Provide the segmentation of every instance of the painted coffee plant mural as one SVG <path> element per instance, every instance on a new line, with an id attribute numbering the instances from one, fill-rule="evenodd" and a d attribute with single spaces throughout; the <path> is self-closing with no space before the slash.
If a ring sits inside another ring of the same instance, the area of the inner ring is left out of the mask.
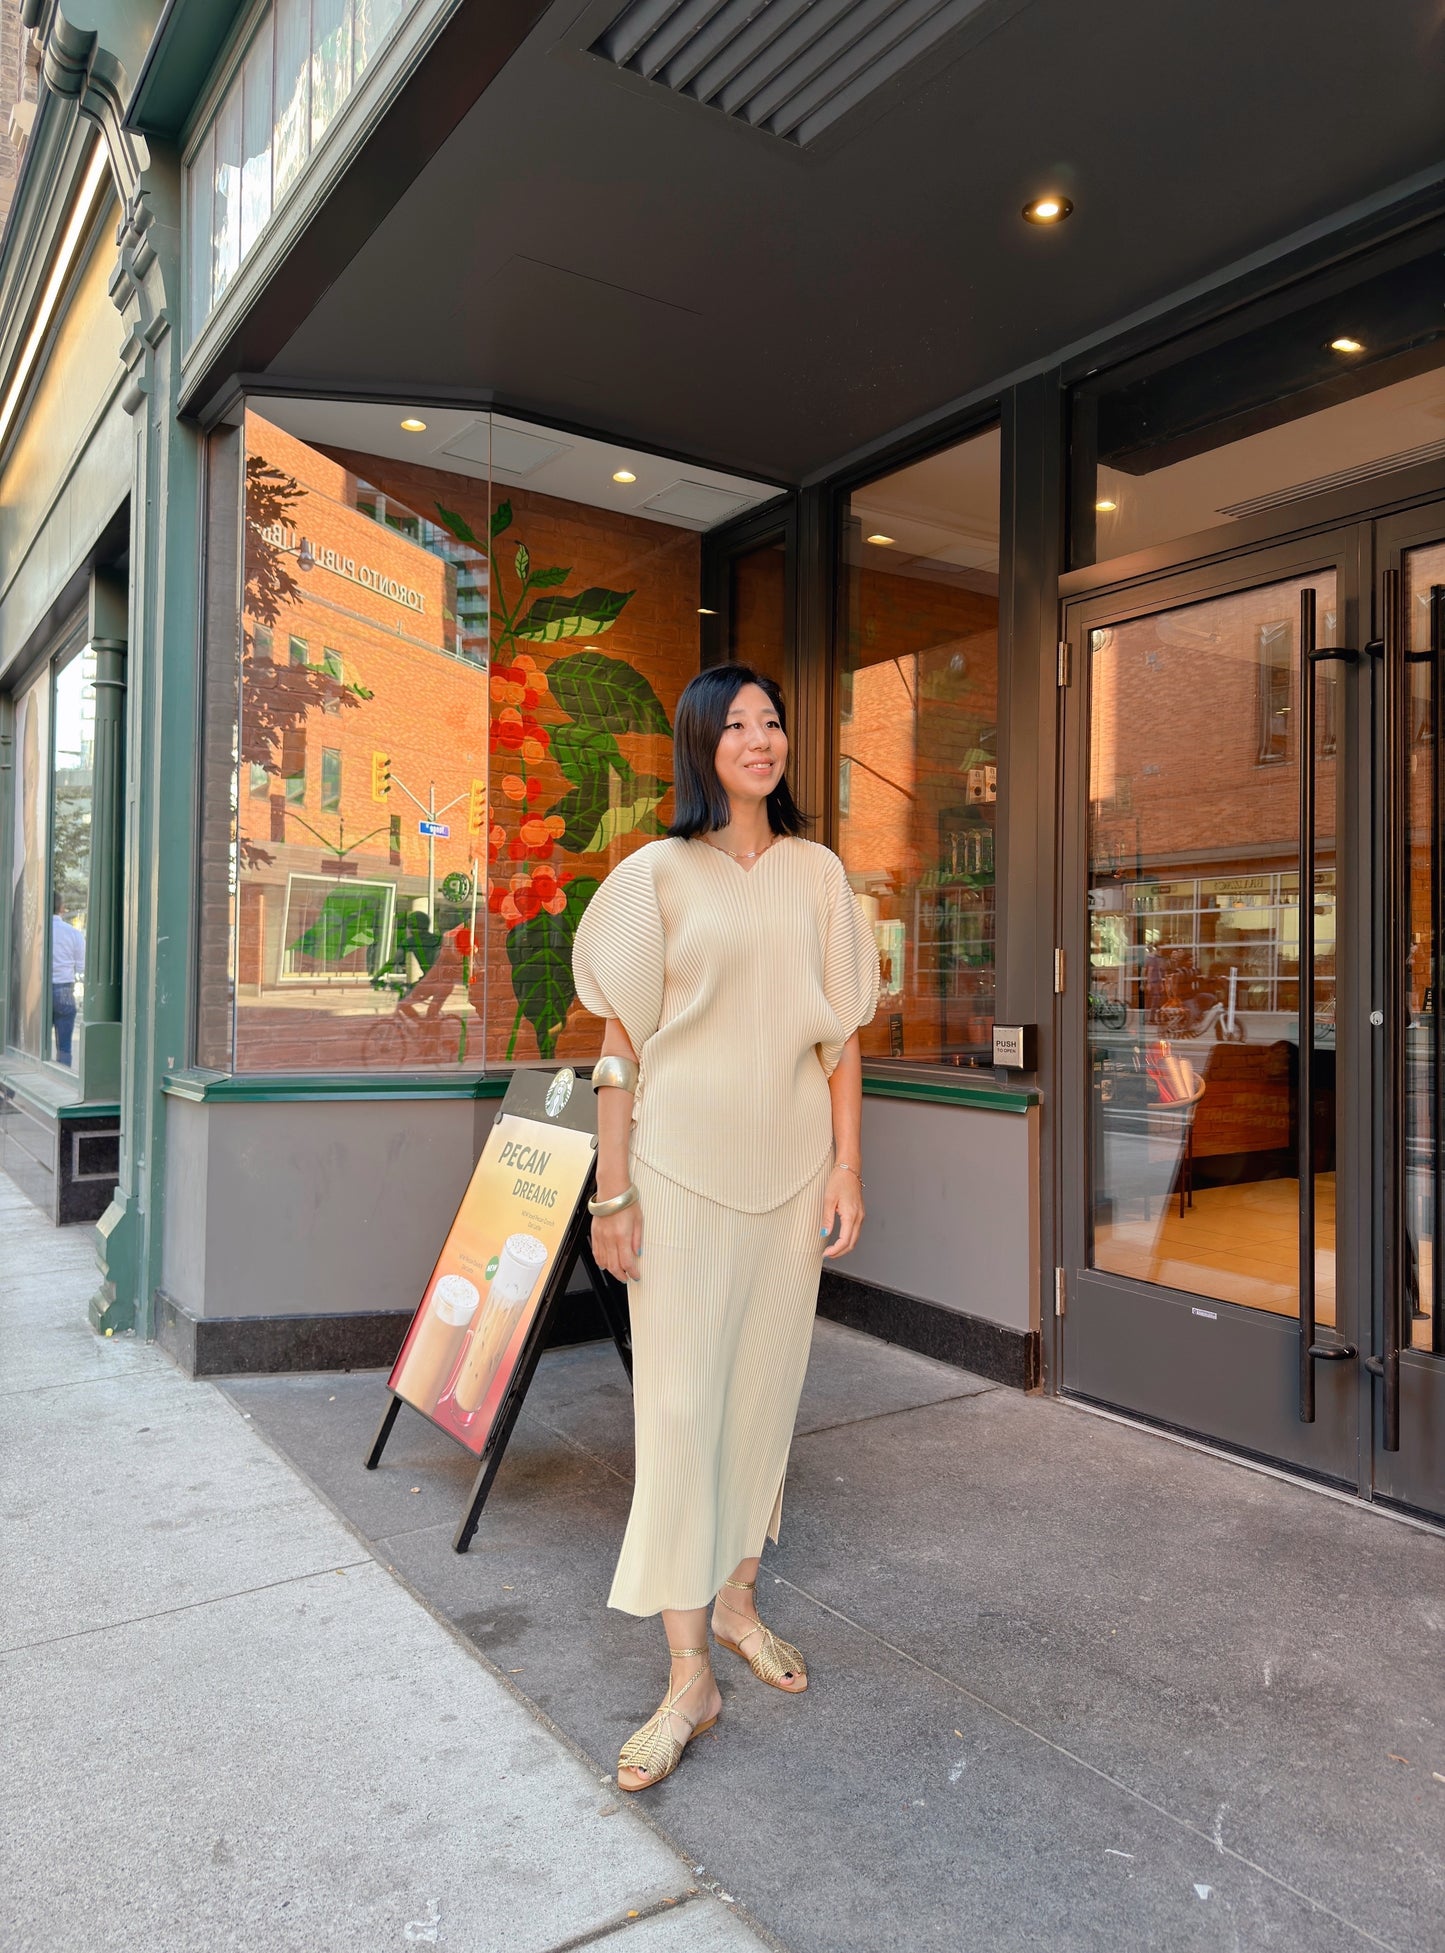
<path id="1" fill-rule="evenodd" d="M 671 780 L 634 770 L 617 741 L 630 734 L 672 735 L 669 719 L 651 684 L 634 666 L 595 647 L 618 621 L 634 593 L 594 587 L 567 595 L 570 566 L 534 564 L 525 541 L 512 541 L 513 505 L 505 500 L 494 509 L 484 542 L 458 513 L 437 505 L 438 519 L 457 541 L 488 553 L 492 602 L 490 670 L 490 797 L 487 810 L 488 906 L 504 927 L 516 1009 L 505 1056 L 514 1060 L 522 1024 L 531 1024 L 541 1057 L 550 1059 L 574 998 L 571 949 L 577 925 L 599 881 L 567 865 L 567 857 L 597 857 L 626 835 L 661 833 L 657 811 Z M 561 773 L 566 788 L 547 805 L 548 763 Z M 581 639 L 583 649 L 563 649 Z"/>

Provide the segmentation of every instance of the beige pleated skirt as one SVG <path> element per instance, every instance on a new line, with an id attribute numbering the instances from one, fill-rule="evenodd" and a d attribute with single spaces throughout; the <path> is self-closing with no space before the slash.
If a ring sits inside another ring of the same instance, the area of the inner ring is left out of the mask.
<path id="1" fill-rule="evenodd" d="M 641 1280 L 629 1284 L 633 1352 L 636 1467 L 633 1503 L 608 1605 L 639 1616 L 706 1606 L 741 1560 L 759 1553 L 766 1536 L 777 1539 L 790 1441 L 809 1354 L 822 1263 L 821 1208 L 830 1162 L 791 1200 L 766 1213 L 739 1212 L 688 1191 L 635 1159 L 632 1167 L 644 1214 Z"/>

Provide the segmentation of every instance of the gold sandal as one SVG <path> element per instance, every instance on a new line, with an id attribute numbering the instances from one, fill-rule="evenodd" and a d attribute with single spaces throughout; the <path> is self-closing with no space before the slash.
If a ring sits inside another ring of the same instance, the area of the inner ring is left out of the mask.
<path id="1" fill-rule="evenodd" d="M 655 1786 L 675 1771 L 689 1743 L 696 1737 L 713 1728 L 719 1719 L 717 1715 L 687 1726 L 688 1734 L 679 1741 L 671 1726 L 672 1718 L 688 1723 L 677 1707 L 690 1688 L 704 1675 L 710 1672 L 710 1650 L 705 1647 L 668 1650 L 674 1660 L 701 1657 L 705 1664 L 674 1693 L 670 1689 L 663 1703 L 655 1713 L 623 1746 L 619 1756 L 618 1789 L 631 1793 Z M 648 1782 L 627 1786 L 620 1782 L 620 1772 L 625 1769 L 648 1772 Z"/>
<path id="2" fill-rule="evenodd" d="M 805 1691 L 785 1686 L 788 1680 L 798 1676 L 807 1684 L 806 1664 L 800 1650 L 779 1637 L 759 1620 L 753 1620 L 751 1626 L 735 1641 L 728 1640 L 713 1630 L 718 1645 L 739 1656 L 760 1680 L 784 1693 L 797 1694 Z M 723 1586 L 754 1593 L 756 1582 L 724 1581 Z M 759 1634 L 762 1638 L 756 1650 L 749 1655 L 740 1644 L 754 1634 Z M 716 1604 L 737 1617 L 747 1619 L 740 1610 L 726 1602 L 719 1593 Z"/>

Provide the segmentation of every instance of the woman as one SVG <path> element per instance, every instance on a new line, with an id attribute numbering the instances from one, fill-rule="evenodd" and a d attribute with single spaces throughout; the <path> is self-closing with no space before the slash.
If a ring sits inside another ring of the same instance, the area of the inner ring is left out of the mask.
<path id="1" fill-rule="evenodd" d="M 736 664 L 701 672 L 682 692 L 674 733 L 676 816 L 668 839 L 645 846 L 610 873 L 577 929 L 573 965 L 580 1000 L 607 1023 L 598 1066 L 598 1173 L 591 1242 L 602 1268 L 631 1284 L 636 1450 L 635 1497 L 609 1604 L 639 1616 L 661 1613 L 672 1664 L 668 1692 L 656 1715 L 622 1748 L 617 1784 L 638 1791 L 671 1774 L 691 1738 L 714 1724 L 722 1707 L 707 1648 L 709 1605 L 714 1638 L 772 1686 L 796 1694 L 808 1686 L 803 1656 L 759 1622 L 753 1597 L 764 1534 L 777 1540 L 784 1472 L 809 1349 L 821 1264 L 852 1249 L 862 1224 L 860 1027 L 872 1017 L 878 989 L 877 949 L 835 854 L 800 837 L 804 822 L 784 778 L 788 750 L 783 699 L 772 680 Z"/>

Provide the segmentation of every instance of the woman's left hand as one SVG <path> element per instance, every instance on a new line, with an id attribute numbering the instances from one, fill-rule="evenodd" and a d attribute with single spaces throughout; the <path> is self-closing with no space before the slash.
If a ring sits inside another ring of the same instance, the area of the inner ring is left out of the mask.
<path id="1" fill-rule="evenodd" d="M 824 1259 L 833 1259 L 849 1253 L 856 1244 L 865 1214 L 861 1182 L 856 1174 L 836 1166 L 831 1172 L 826 1184 L 822 1218 L 823 1233 L 831 1236 L 836 1221 L 839 1230 L 837 1240 L 824 1249 Z"/>

